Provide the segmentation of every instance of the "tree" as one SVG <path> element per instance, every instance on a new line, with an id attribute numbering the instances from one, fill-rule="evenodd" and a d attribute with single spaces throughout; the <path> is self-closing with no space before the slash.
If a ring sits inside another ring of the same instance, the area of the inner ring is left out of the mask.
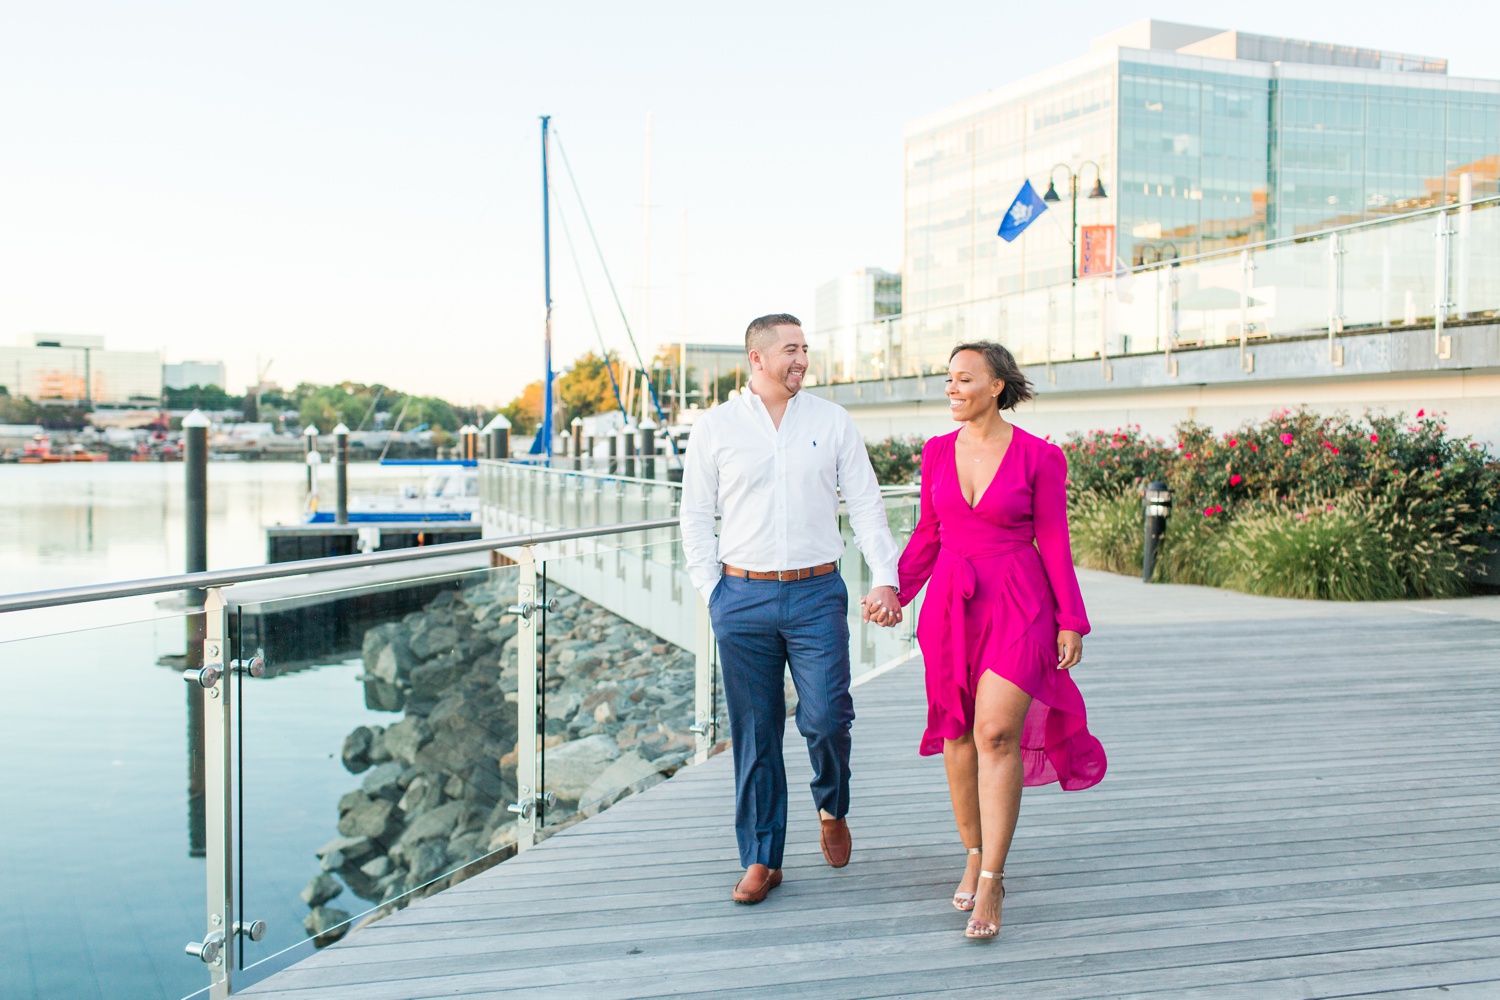
<path id="1" fill-rule="evenodd" d="M 221 387 L 214 385 L 202 386 L 194 385 L 182 388 L 164 387 L 163 392 L 163 407 L 169 409 L 198 409 L 220 411 L 243 408 L 245 397 L 233 396 Z"/>
<path id="2" fill-rule="evenodd" d="M 538 380 L 527 385 L 517 397 L 499 410 L 512 424 L 512 433 L 518 436 L 534 434 L 541 423 L 544 405 L 544 387 L 542 381 Z"/>
<path id="3" fill-rule="evenodd" d="M 562 407 L 562 420 L 566 426 L 576 417 L 589 416 L 616 409 L 619 405 L 609 369 L 613 365 L 618 379 L 618 356 L 612 351 L 603 359 L 592 350 L 577 359 L 570 370 L 555 381 L 554 390 Z"/>

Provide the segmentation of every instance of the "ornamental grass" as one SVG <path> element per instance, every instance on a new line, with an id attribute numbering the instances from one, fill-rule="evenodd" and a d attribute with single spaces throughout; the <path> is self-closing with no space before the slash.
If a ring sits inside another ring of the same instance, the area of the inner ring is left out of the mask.
<path id="1" fill-rule="evenodd" d="M 1062 446 L 1069 461 L 1071 530 L 1078 564 L 1120 573 L 1139 573 L 1142 542 L 1141 489 L 1153 478 L 1167 481 L 1174 492 L 1174 511 L 1153 578 L 1159 581 L 1219 586 L 1262 595 L 1341 600 L 1367 600 L 1455 596 L 1469 592 L 1498 536 L 1496 522 L 1500 504 L 1500 462 L 1475 441 L 1450 434 L 1438 415 L 1419 410 L 1413 419 L 1402 415 L 1324 416 L 1303 410 L 1277 412 L 1268 419 L 1221 435 L 1191 421 L 1178 426 L 1174 444 L 1142 434 L 1137 427 L 1072 435 Z"/>

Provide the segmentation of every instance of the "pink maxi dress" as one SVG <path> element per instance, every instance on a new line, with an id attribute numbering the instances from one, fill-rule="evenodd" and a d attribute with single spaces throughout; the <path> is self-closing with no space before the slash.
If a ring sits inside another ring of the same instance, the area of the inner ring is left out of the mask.
<path id="1" fill-rule="evenodd" d="M 920 520 L 899 562 L 900 600 L 907 605 L 927 584 L 928 593 L 918 621 L 917 636 L 925 661 L 929 713 L 920 748 L 922 756 L 941 753 L 944 739 L 959 738 L 972 730 L 976 686 L 983 671 L 993 671 L 1033 697 L 1020 738 L 1026 786 L 1058 782 L 1065 791 L 1087 788 L 1102 780 L 1107 761 L 1100 742 L 1087 731 L 1084 701 L 1069 672 L 1057 669 L 1057 632 L 1063 628 L 1087 634 L 1090 629 L 1072 561 L 1066 514 L 1066 460 L 1059 448 L 1015 426 L 1012 441 L 992 482 L 971 509 L 958 483 L 955 455 L 957 431 L 929 440 L 923 450 Z"/>

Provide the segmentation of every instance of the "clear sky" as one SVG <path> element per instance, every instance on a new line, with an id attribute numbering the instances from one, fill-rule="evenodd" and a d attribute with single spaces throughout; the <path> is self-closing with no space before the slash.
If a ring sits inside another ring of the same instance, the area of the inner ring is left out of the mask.
<path id="1" fill-rule="evenodd" d="M 0 19 L 0 342 L 39 331 L 105 334 L 111 347 L 164 350 L 168 360 L 225 360 L 233 388 L 252 382 L 257 357 L 282 384 L 355 378 L 477 403 L 504 402 L 543 370 L 539 113 L 553 114 L 645 354 L 681 334 L 684 312 L 690 340 L 735 341 L 753 315 L 789 309 L 810 322 L 815 286 L 857 266 L 900 267 L 901 133 L 904 122 L 1086 52 L 1090 38 L 1145 17 L 1449 57 L 1453 75 L 1500 77 L 1500 61 L 1488 32 L 1462 30 L 1461 19 L 1424 16 L 1412 4 L 1204 3 L 817 3 L 549 3 L 339 0 L 196 2 L 5 0 Z M 559 366 L 597 343 L 562 236 L 554 224 L 555 360 Z M 649 314 L 645 313 L 642 195 L 647 112 L 654 114 Z M 609 347 L 624 348 L 622 327 L 595 266 L 588 279 Z M 591 256 L 576 208 L 568 216 L 581 252 Z"/>

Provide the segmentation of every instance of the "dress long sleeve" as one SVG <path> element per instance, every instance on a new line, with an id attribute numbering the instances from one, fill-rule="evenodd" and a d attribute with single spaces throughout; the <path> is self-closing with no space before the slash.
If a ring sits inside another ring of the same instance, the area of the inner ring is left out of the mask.
<path id="1" fill-rule="evenodd" d="M 939 518 L 933 500 L 935 481 L 930 464 L 938 438 L 932 438 L 924 447 L 921 464 L 921 480 L 919 520 L 900 558 L 898 565 L 898 594 L 902 607 L 910 604 L 920 592 L 931 575 L 940 550 Z"/>
<path id="2" fill-rule="evenodd" d="M 1033 520 L 1037 546 L 1057 607 L 1056 623 L 1059 629 L 1087 634 L 1090 629 L 1072 557 L 1066 506 L 1066 459 L 1061 450 L 1054 445 L 1046 445 L 1036 470 L 1033 498 Z"/>

